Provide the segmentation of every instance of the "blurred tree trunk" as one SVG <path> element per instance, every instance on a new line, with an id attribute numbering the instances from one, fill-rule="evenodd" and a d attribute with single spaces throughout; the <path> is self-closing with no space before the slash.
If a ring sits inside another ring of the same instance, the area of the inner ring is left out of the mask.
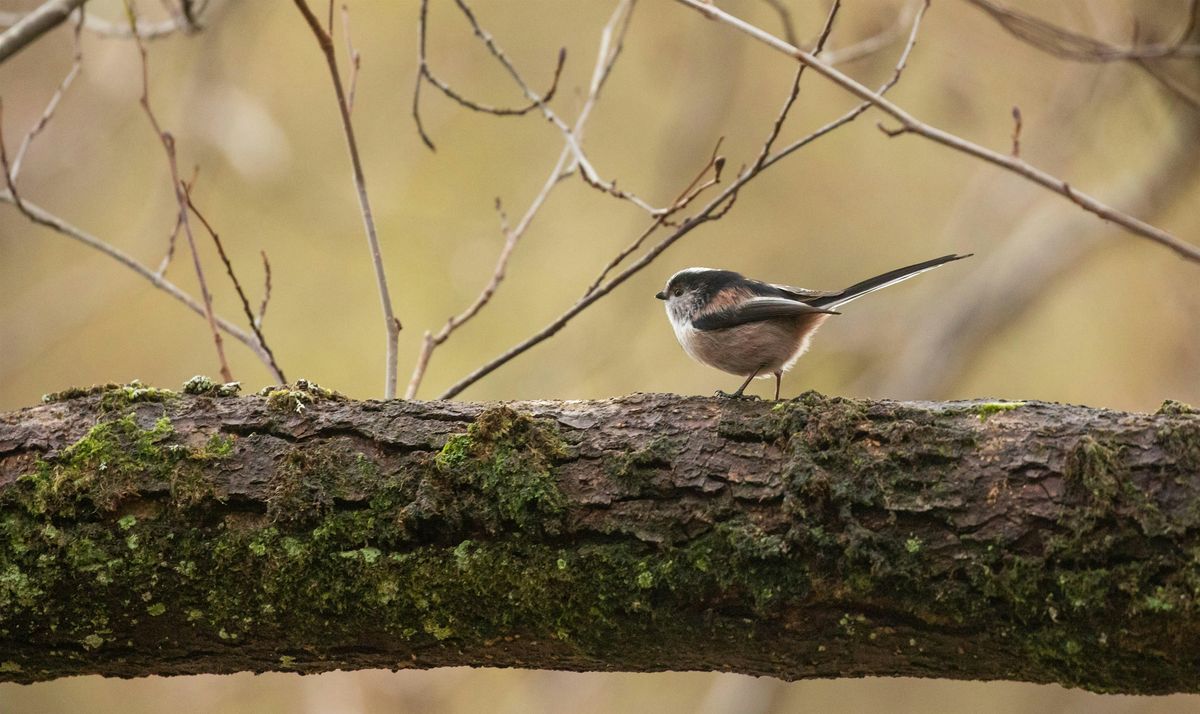
<path id="1" fill-rule="evenodd" d="M 651 395 L 596 402 L 355 402 L 305 383 L 251 398 L 180 395 L 133 385 L 53 395 L 48 404 L 0 416 L 0 679 L 25 682 L 86 673 L 130 675 L 491 665 L 584 670 L 722 670 L 784 678 L 890 675 L 1053 682 L 1111 692 L 1200 692 L 1200 413 L 1172 402 L 1152 416 L 1040 403 L 908 403 L 853 401 L 812 394 L 782 404 Z"/>

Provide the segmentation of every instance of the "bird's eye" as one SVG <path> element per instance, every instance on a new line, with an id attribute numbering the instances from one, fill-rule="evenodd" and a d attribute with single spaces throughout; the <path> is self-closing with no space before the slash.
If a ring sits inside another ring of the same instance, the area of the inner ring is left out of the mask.
<path id="1" fill-rule="evenodd" d="M 684 291 L 681 287 L 676 287 L 672 292 L 673 297 L 680 297 L 683 295 Z"/>

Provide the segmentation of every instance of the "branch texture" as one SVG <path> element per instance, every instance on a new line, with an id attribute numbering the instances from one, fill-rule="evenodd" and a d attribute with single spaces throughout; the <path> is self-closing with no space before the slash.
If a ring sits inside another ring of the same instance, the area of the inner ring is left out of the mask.
<path id="1" fill-rule="evenodd" d="M 0 35 L 0 64 L 25 47 L 35 41 L 45 33 L 65 21 L 70 14 L 84 4 L 85 0 L 46 0 L 48 1 L 19 20 Z"/>
<path id="2" fill-rule="evenodd" d="M 183 396 L 131 384 L 49 395 L 49 404 L 0 416 L 0 679 L 25 682 L 83 673 L 129 676 L 215 672 L 487 665 L 592 670 L 724 670 L 785 678 L 891 675 L 1054 682 L 1112 692 L 1200 691 L 1200 413 L 1170 401 L 1153 416 L 1040 403 L 910 403 L 854 401 L 811 394 L 780 404 L 650 395 L 597 402 L 353 402 L 304 381 L 248 398 L 219 396 L 234 390 L 195 379 Z"/>

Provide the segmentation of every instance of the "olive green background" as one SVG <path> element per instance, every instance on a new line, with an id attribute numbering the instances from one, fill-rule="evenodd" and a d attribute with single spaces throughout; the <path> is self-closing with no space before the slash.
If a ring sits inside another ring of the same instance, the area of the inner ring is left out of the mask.
<path id="1" fill-rule="evenodd" d="M 909 135 L 888 140 L 871 112 L 753 181 L 725 219 L 697 230 L 557 335 L 463 393 L 467 399 L 586 399 L 640 391 L 703 393 L 736 387 L 737 379 L 692 362 L 680 351 L 653 292 L 678 268 L 702 264 L 812 288 L 838 288 L 894 267 L 955 251 L 977 255 L 855 303 L 821 330 L 812 350 L 784 380 L 785 397 L 805 391 L 903 399 L 1032 398 L 1149 411 L 1167 398 L 1200 403 L 1200 266 L 1094 219 L 1096 244 L 1050 285 L 1011 284 L 1012 292 L 1035 288 L 1039 297 L 990 335 L 964 369 L 933 392 L 889 384 L 908 343 L 927 334 L 946 296 L 985 282 L 1019 221 L 1036 214 L 1049 231 L 1080 209 L 1011 175 Z M 262 293 L 259 249 L 271 256 L 274 291 L 264 330 L 289 378 L 305 377 L 360 399 L 382 396 L 384 340 L 377 295 L 327 70 L 310 33 L 291 3 L 216 0 L 205 33 L 150 43 L 151 96 L 160 121 L 176 136 L 183 174 L 200 167 L 194 198 L 219 232 L 254 302 Z M 650 675 L 446 670 L 431 672 L 244 675 L 120 681 L 85 678 L 28 686 L 0 685 L 0 712 L 609 711 L 1168 712 L 1200 706 L 1200 697 L 1100 697 L 1049 686 L 894 680 L 783 683 L 704 673 Z M 416 1 L 360 0 L 351 4 L 352 36 L 363 57 L 354 116 L 398 315 L 402 390 L 425 331 L 467 306 L 487 280 L 503 240 L 493 205 L 499 196 L 514 223 L 539 189 L 562 147 L 558 131 L 538 117 L 498 118 L 467 112 L 427 87 L 422 111 L 438 152 L 423 147 L 409 115 L 416 64 Z M 1132 66 L 1069 63 L 1028 48 L 961 0 L 934 2 L 907 72 L 891 97 L 923 119 L 1003 152 L 1010 146 L 1012 106 L 1021 106 L 1023 156 L 1105 201 L 1148 175 L 1185 108 Z M 111 259 L 24 220 L 10 205 L 0 204 L 0 409 L 17 409 L 66 386 L 133 379 L 174 388 L 194 374 L 218 374 L 211 338 L 203 321 Z M 669 0 L 640 0 L 625 49 L 586 132 L 586 148 L 600 175 L 660 206 L 670 201 L 703 164 L 719 136 L 731 170 L 752 160 L 790 85 L 793 67 L 785 58 Z M 84 34 L 84 72 L 25 161 L 22 195 L 156 267 L 176 213 L 164 155 L 138 104 L 141 76 L 134 44 Z M 435 353 L 420 396 L 428 399 L 568 308 L 611 256 L 647 226 L 646 214 L 573 178 L 559 185 L 515 252 L 505 281 L 490 306 Z M 477 1 L 477 14 L 535 86 L 546 86 L 560 45 L 569 53 L 555 108 L 570 121 L 581 102 L 612 0 Z M 436 72 L 470 96 L 504 106 L 523 100 L 450 3 L 432 3 L 429 53 Z M 70 65 L 70 32 L 62 28 L 0 67 L 5 137 L 11 154 Z M 1124 44 L 1136 16 L 1141 37 L 1169 37 L 1187 2 L 1077 0 L 1050 5 L 1027 0 L 1013 5 Z M 783 138 L 799 136 L 853 106 L 852 98 L 811 74 Z M 1138 216 L 1195 243 L 1200 232 L 1200 176 L 1191 171 L 1177 201 L 1141 208 Z M 899 2 L 847 0 L 830 44 L 841 47 L 892 24 Z M 208 241 L 197 233 L 218 312 L 240 322 L 240 308 Z M 270 383 L 268 372 L 242 345 L 225 340 L 234 375 L 250 390 Z M 888 77 L 901 44 L 842 68 L 873 86 Z M 765 1 L 727 0 L 721 6 L 775 32 L 780 21 Z M 789 0 L 802 38 L 815 36 L 827 7 L 823 1 Z M 182 242 L 167 277 L 197 293 L 186 245 Z M 91 13 L 119 21 L 123 12 L 115 0 L 92 0 Z M 36 2 L 4 0 L 0 9 L 24 10 Z"/>

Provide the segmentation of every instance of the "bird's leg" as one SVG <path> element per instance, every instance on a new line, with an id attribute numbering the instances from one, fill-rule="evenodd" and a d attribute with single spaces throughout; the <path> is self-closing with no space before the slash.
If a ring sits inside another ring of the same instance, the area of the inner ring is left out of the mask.
<path id="1" fill-rule="evenodd" d="M 717 390 L 716 394 L 722 397 L 740 399 L 757 399 L 758 397 L 754 395 L 744 395 L 743 393 L 745 389 L 749 384 L 757 375 L 760 370 L 756 369 L 752 374 L 748 376 L 738 389 L 733 393 L 727 393 L 721 390 Z"/>
<path id="2" fill-rule="evenodd" d="M 780 391 L 782 371 L 778 370 L 774 372 L 774 374 L 776 380 L 775 401 L 778 401 L 780 397 Z"/>

